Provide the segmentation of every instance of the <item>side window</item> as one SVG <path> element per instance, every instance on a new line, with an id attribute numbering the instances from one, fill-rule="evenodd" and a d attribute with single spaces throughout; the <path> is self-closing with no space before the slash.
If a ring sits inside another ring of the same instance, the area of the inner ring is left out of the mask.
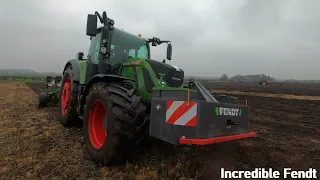
<path id="1" fill-rule="evenodd" d="M 128 54 L 129 55 L 127 56 L 136 57 L 135 53 L 135 49 L 130 49 Z"/>
<path id="2" fill-rule="evenodd" d="M 144 46 L 141 46 L 138 50 L 138 57 L 141 58 L 147 58 L 148 52 L 147 48 L 144 44 Z"/>
<path id="3" fill-rule="evenodd" d="M 91 56 L 90 61 L 94 64 L 98 64 L 98 60 L 99 50 L 101 38 L 101 33 L 98 33 L 96 36 L 92 37 L 90 46 L 88 55 Z"/>

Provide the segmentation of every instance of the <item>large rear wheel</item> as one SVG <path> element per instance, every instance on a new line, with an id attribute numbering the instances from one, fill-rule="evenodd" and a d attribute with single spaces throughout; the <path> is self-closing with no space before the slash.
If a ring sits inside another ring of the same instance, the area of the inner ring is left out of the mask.
<path id="1" fill-rule="evenodd" d="M 88 153 L 95 162 L 105 166 L 111 165 L 117 163 L 122 163 L 135 157 L 141 148 L 142 143 L 147 139 L 149 123 L 145 115 L 146 107 L 137 99 L 136 103 L 133 103 L 137 96 L 129 97 L 124 89 L 113 84 L 109 85 L 105 83 L 99 83 L 94 85 L 87 96 L 83 120 L 84 140 Z M 132 104 L 137 104 L 133 106 Z"/>
<path id="2" fill-rule="evenodd" d="M 64 73 L 61 84 L 58 107 L 59 109 L 59 119 L 61 124 L 65 126 L 69 126 L 74 125 L 78 117 L 76 108 L 77 104 L 77 89 L 76 84 L 73 83 L 72 69 L 69 65 L 64 72 Z"/>

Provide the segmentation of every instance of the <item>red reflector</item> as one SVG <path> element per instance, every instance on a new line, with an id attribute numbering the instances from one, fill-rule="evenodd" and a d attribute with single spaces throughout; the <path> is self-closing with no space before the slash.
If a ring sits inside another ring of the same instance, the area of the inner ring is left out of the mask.
<path id="1" fill-rule="evenodd" d="M 134 62 L 131 62 L 130 65 L 141 65 L 142 63 L 142 61 L 138 61 Z"/>
<path id="2" fill-rule="evenodd" d="M 254 132 L 248 132 L 250 133 L 236 135 L 228 136 L 218 137 L 214 138 L 202 139 L 194 139 L 180 138 L 179 141 L 180 144 L 195 145 L 206 145 L 210 144 L 223 142 L 235 140 L 248 138 L 251 137 L 255 137 L 256 135 L 256 133 Z"/>
<path id="3" fill-rule="evenodd" d="M 134 62 L 124 63 L 123 66 L 128 66 L 141 65 L 142 63 L 142 61 L 138 61 Z"/>

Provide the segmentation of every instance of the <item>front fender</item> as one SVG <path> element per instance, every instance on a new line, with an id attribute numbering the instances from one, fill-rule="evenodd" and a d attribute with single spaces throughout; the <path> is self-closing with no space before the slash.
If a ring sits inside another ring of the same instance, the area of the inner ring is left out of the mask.
<path id="1" fill-rule="evenodd" d="M 66 64 L 63 70 L 63 75 L 64 73 L 64 72 L 68 66 L 71 66 L 72 68 L 73 77 L 73 81 L 75 81 L 79 82 L 80 80 L 80 69 L 77 61 L 79 60 L 73 59 L 71 60 L 69 60 Z"/>

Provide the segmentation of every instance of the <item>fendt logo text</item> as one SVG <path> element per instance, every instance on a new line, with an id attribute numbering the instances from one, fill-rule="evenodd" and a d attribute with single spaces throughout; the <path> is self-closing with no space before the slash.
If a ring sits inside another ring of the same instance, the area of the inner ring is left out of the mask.
<path id="1" fill-rule="evenodd" d="M 241 116 L 242 114 L 242 110 L 240 109 L 232 108 L 216 107 L 215 112 L 216 110 L 216 115 L 232 116 Z"/>

